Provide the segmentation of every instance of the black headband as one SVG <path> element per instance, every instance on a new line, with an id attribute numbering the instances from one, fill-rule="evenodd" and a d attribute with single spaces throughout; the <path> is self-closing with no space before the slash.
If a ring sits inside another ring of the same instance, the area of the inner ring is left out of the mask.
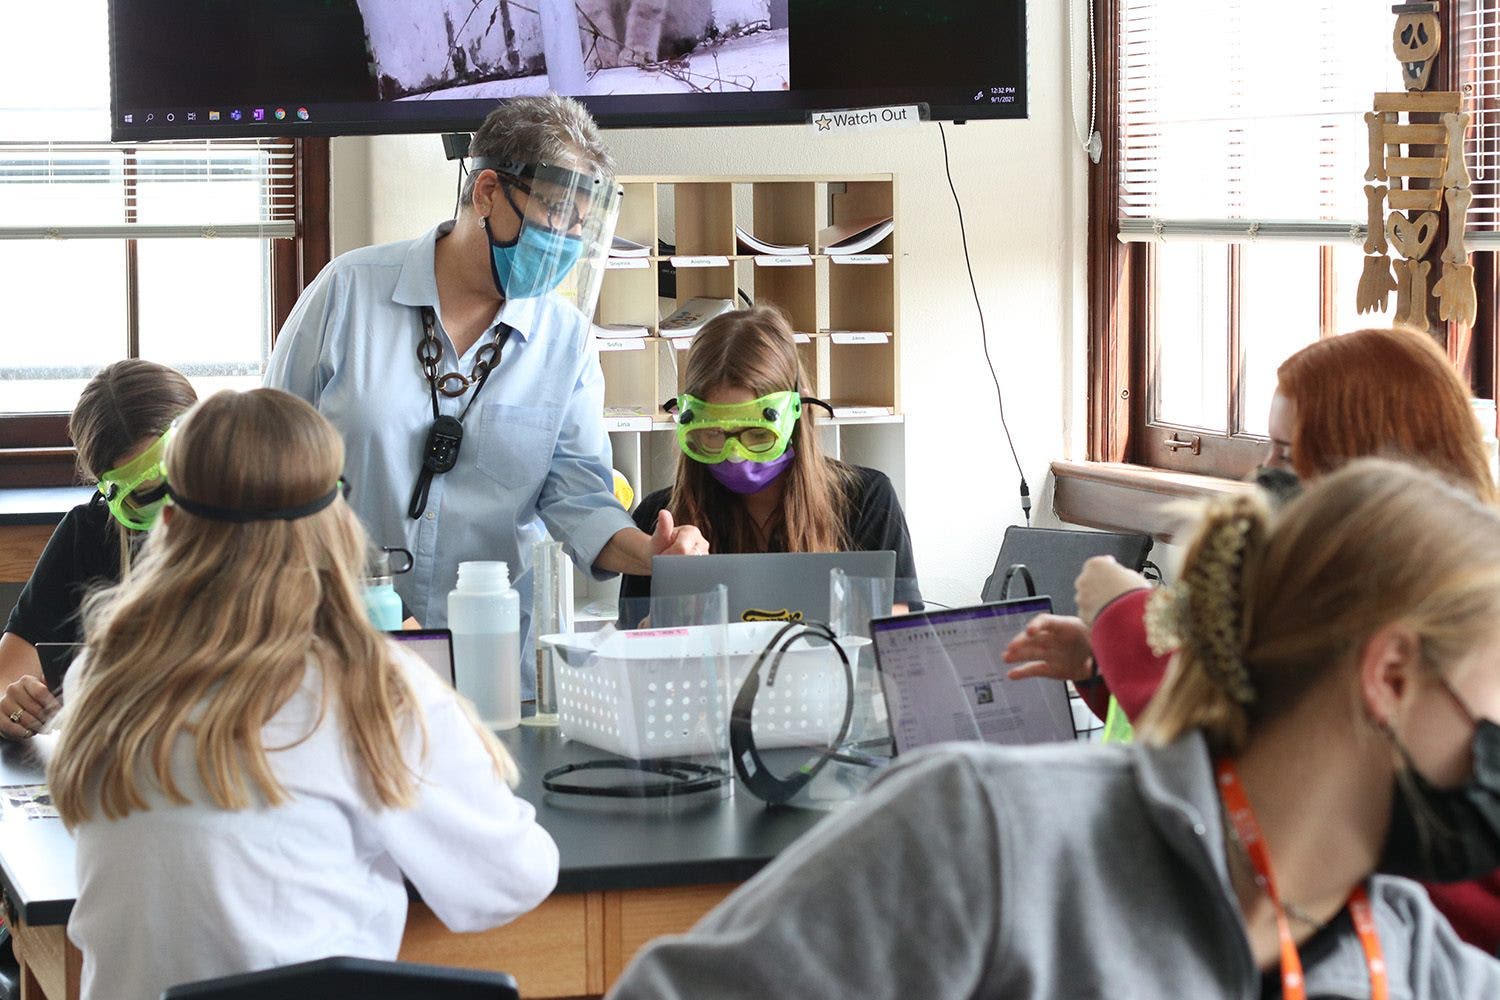
<path id="1" fill-rule="evenodd" d="M 238 524 L 270 520 L 292 521 L 318 513 L 330 506 L 341 493 L 347 493 L 347 486 L 341 477 L 333 488 L 326 494 L 308 503 L 293 507 L 263 510 L 251 510 L 216 506 L 189 499 L 168 487 L 167 492 L 175 505 L 195 516 L 214 521 Z"/>

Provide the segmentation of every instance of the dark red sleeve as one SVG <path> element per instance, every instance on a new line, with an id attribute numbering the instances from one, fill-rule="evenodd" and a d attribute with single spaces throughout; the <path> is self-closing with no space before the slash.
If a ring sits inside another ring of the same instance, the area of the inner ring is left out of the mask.
<path id="1" fill-rule="evenodd" d="M 1500 953 L 1500 872 L 1495 872 L 1481 879 L 1470 882 L 1446 884 L 1424 884 L 1437 909 L 1444 914 L 1462 939 L 1491 955 Z"/>
<path id="2" fill-rule="evenodd" d="M 1133 721 L 1149 702 L 1163 680 L 1171 655 L 1158 656 L 1152 652 L 1147 642 L 1144 619 L 1146 602 L 1152 592 L 1148 587 L 1121 595 L 1102 610 L 1092 626 L 1090 644 L 1101 675 L 1128 718 Z"/>
<path id="3" fill-rule="evenodd" d="M 1107 721 L 1107 714 L 1111 693 L 1110 689 L 1101 674 L 1093 680 L 1074 684 L 1080 698 L 1097 718 L 1102 722 Z"/>

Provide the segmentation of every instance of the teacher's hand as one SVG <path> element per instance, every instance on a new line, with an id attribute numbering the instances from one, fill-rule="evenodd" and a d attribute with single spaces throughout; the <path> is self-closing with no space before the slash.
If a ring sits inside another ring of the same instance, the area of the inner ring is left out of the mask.
<path id="1" fill-rule="evenodd" d="M 659 512 L 654 532 L 651 537 L 652 555 L 702 555 L 709 553 L 709 545 L 697 527 L 689 525 L 675 526 L 671 512 L 665 509 Z"/>
<path id="2" fill-rule="evenodd" d="M 13 741 L 26 740 L 41 732 L 61 707 L 61 703 L 48 689 L 43 681 L 31 675 L 25 675 L 9 685 L 0 699 L 0 737 Z"/>

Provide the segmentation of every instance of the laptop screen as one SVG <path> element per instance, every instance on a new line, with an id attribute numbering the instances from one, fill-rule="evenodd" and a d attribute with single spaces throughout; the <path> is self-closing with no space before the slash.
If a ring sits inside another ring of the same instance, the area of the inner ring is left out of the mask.
<path id="1" fill-rule="evenodd" d="M 1041 678 L 1009 680 L 1006 675 L 1013 665 L 1002 662 L 1003 650 L 1034 615 L 1051 611 L 1050 598 L 1042 597 L 872 620 L 873 642 L 897 754 L 944 741 L 977 740 L 998 744 L 1030 744 L 1073 740 L 1075 733 L 1068 693 L 1064 682 Z"/>
<path id="2" fill-rule="evenodd" d="M 447 629 L 388 630 L 387 635 L 408 651 L 414 653 L 426 662 L 440 679 L 451 686 L 455 684 L 451 631 Z"/>

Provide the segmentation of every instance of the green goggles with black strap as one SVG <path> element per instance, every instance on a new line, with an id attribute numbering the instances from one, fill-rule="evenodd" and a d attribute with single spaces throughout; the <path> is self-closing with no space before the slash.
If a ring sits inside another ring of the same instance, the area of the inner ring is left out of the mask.
<path id="1" fill-rule="evenodd" d="M 148 531 L 157 521 L 163 508 L 169 501 L 164 465 L 164 450 L 170 431 L 165 432 L 150 446 L 130 461 L 99 475 L 97 488 L 107 504 L 112 515 L 125 528 L 135 531 Z"/>
<path id="2" fill-rule="evenodd" d="M 803 399 L 795 389 L 769 394 L 747 402 L 730 404 L 714 404 L 685 393 L 664 405 L 674 416 L 679 446 L 685 455 L 703 464 L 716 464 L 734 457 L 747 461 L 772 462 L 785 453 L 802 412 Z"/>

